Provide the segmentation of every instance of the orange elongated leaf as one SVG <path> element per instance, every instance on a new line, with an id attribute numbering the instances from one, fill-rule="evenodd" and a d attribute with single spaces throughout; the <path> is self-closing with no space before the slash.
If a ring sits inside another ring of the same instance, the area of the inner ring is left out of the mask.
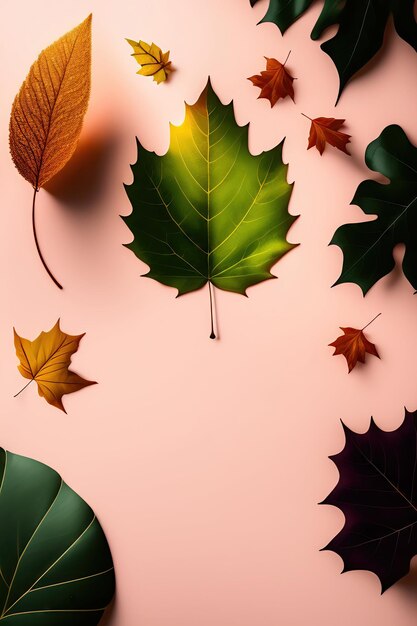
<path id="1" fill-rule="evenodd" d="M 66 412 L 62 402 L 62 396 L 68 394 L 97 383 L 85 379 L 69 369 L 72 355 L 78 350 L 79 344 L 84 334 L 74 336 L 64 333 L 60 328 L 60 321 L 58 320 L 54 327 L 48 332 L 43 332 L 33 341 L 20 337 L 14 329 L 14 341 L 17 356 L 20 362 L 18 368 L 23 377 L 36 382 L 38 386 L 38 392 L 40 396 L 45 398 L 48 403 Z"/>
<path id="2" fill-rule="evenodd" d="M 33 64 L 13 103 L 10 122 L 10 149 L 13 160 L 20 173 L 36 189 L 43 187 L 69 160 L 76 148 L 88 104 L 90 91 L 91 57 L 91 14 L 86 20 L 41 52 L 38 58 Z"/>
<path id="3" fill-rule="evenodd" d="M 361 329 L 357 329 L 349 327 L 340 327 L 344 334 L 328 345 L 335 348 L 333 355 L 343 355 L 347 360 L 349 374 L 358 362 L 364 363 L 365 361 L 366 353 L 373 355 L 380 358 L 375 344 L 369 341 L 363 331 L 381 314 L 378 314 L 374 319 Z"/>
<path id="4" fill-rule="evenodd" d="M 338 130 L 345 124 L 345 119 L 340 119 L 321 117 L 312 119 L 307 116 L 302 114 L 311 121 L 310 131 L 307 150 L 315 146 L 322 156 L 325 149 L 326 143 L 335 147 L 349 155 L 350 155 L 347 149 L 347 145 L 350 141 L 351 136 Z"/>
<path id="5" fill-rule="evenodd" d="M 154 81 L 158 84 L 167 80 L 169 74 L 173 71 L 171 63 L 169 60 L 170 51 L 164 53 L 159 46 L 153 43 L 149 44 L 143 41 L 134 42 L 134 40 L 126 39 L 126 40 L 132 47 L 134 51 L 132 55 L 141 67 L 136 73 L 145 76 L 152 76 Z"/>
<path id="6" fill-rule="evenodd" d="M 293 84 L 294 78 L 288 71 L 285 66 L 288 59 L 283 63 L 273 58 L 269 58 L 265 57 L 267 63 L 265 71 L 261 71 L 260 75 L 255 75 L 247 79 L 252 82 L 254 86 L 258 87 L 262 90 L 257 98 L 264 98 L 269 100 L 272 108 L 277 103 L 279 99 L 289 96 L 294 102 L 294 91 Z"/>

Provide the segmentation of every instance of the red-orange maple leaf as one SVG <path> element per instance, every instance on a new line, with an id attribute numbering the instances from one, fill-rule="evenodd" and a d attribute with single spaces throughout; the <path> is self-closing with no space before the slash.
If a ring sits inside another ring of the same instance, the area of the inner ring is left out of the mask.
<path id="1" fill-rule="evenodd" d="M 342 354 L 347 360 L 349 374 L 358 362 L 365 363 L 366 352 L 379 358 L 380 358 L 376 346 L 367 339 L 363 331 L 381 314 L 379 314 L 362 329 L 357 329 L 349 327 L 340 327 L 344 334 L 336 339 L 336 340 L 328 345 L 336 348 L 333 356 Z"/>
<path id="2" fill-rule="evenodd" d="M 255 75 L 247 79 L 252 82 L 254 86 L 261 88 L 261 94 L 257 97 L 269 99 L 272 108 L 280 98 L 284 98 L 290 96 L 294 102 L 294 92 L 293 83 L 294 79 L 285 67 L 288 57 L 283 64 L 273 58 L 265 58 L 267 62 L 266 67 L 266 71 L 261 71 L 261 75 Z"/>
<path id="3" fill-rule="evenodd" d="M 345 123 L 345 119 L 340 119 L 320 117 L 312 119 L 303 114 L 306 117 L 311 120 L 311 125 L 307 150 L 316 145 L 316 147 L 322 156 L 327 143 L 350 155 L 347 149 L 347 145 L 350 141 L 350 135 L 339 131 L 341 127 Z"/>

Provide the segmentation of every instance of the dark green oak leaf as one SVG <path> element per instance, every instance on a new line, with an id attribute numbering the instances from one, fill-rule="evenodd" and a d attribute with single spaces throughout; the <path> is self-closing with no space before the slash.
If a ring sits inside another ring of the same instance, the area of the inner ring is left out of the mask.
<path id="1" fill-rule="evenodd" d="M 388 184 L 382 184 L 372 180 L 366 180 L 359 185 L 351 204 L 360 206 L 366 215 L 377 215 L 376 219 L 371 221 L 347 224 L 338 228 L 330 243 L 338 246 L 342 249 L 344 257 L 342 273 L 335 284 L 353 282 L 360 286 L 364 294 L 380 279 L 392 271 L 394 267 L 393 248 L 400 243 L 404 243 L 406 248 L 402 266 L 404 274 L 413 287 L 417 291 L 417 149 L 408 139 L 402 128 L 397 125 L 390 125 L 384 129 L 380 136 L 367 147 L 365 159 L 369 168 L 382 174 L 391 180 Z"/>
<path id="2" fill-rule="evenodd" d="M 311 35 L 313 39 L 318 39 L 326 28 L 334 24 L 340 25 L 336 35 L 321 45 L 322 49 L 330 56 L 336 67 L 339 75 L 339 98 L 348 81 L 372 59 L 381 48 L 388 19 L 392 13 L 396 32 L 417 51 L 417 25 L 414 15 L 414 0 L 325 0 L 321 13 L 314 27 Z M 273 22 L 279 27 L 282 33 L 302 15 L 312 5 L 312 0 L 270 0 L 269 8 L 262 22 Z M 251 0 L 253 7 L 259 0 Z"/>
<path id="3" fill-rule="evenodd" d="M 187 105 L 184 123 L 179 126 L 171 126 L 170 150 L 163 156 L 147 151 L 138 143 L 138 158 L 132 169 L 134 181 L 125 188 L 134 211 L 124 219 L 135 237 L 128 247 L 151 268 L 146 275 L 168 286 L 175 287 L 180 295 L 199 289 L 208 282 L 223 290 L 245 294 L 248 287 L 272 277 L 271 266 L 295 245 L 286 241 L 286 234 L 296 218 L 287 213 L 292 187 L 286 180 L 287 167 L 282 163 L 282 144 L 255 157 L 249 153 L 247 127 L 239 127 L 234 119 L 233 104 L 222 105 L 209 83 L 194 106 Z"/>
<path id="4" fill-rule="evenodd" d="M 113 597 L 115 584 L 112 558 L 104 533 L 91 508 L 73 491 L 67 486 L 56 472 L 42 463 L 11 453 L 0 448 L 0 621 L 9 626 L 94 626 L 98 624 L 105 609 Z"/>

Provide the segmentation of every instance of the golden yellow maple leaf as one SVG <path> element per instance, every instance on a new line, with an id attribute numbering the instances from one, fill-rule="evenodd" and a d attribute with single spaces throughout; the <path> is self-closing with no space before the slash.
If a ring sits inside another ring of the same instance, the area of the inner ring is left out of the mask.
<path id="1" fill-rule="evenodd" d="M 136 42 L 127 38 L 126 40 L 132 47 L 134 51 L 133 56 L 141 67 L 137 73 L 146 76 L 152 76 L 154 81 L 156 81 L 158 84 L 167 80 L 168 74 L 173 71 L 169 59 L 170 51 L 163 53 L 160 47 L 153 43 L 150 45 L 143 41 Z"/>
<path id="2" fill-rule="evenodd" d="M 17 356 L 20 362 L 18 369 L 22 376 L 37 383 L 39 395 L 45 398 L 48 403 L 66 412 L 62 402 L 62 396 L 76 391 L 90 385 L 96 384 L 96 382 L 86 380 L 68 369 L 71 362 L 71 357 L 78 349 L 80 341 L 85 333 L 75 336 L 64 333 L 60 328 L 60 319 L 50 331 L 43 332 L 33 341 L 20 337 L 14 329 L 14 341 Z M 21 391 L 27 387 L 29 382 Z"/>
<path id="3" fill-rule="evenodd" d="M 20 173 L 36 189 L 43 187 L 69 160 L 76 148 L 89 100 L 91 77 L 91 27 L 92 15 L 41 52 L 38 58 L 33 64 L 14 101 L 11 114 L 9 133 L 10 149 L 13 160 Z"/>

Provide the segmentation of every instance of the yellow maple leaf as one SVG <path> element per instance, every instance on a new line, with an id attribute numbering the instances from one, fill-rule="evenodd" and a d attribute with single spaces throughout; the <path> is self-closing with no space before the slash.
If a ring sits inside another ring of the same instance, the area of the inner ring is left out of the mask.
<path id="1" fill-rule="evenodd" d="M 30 381 L 17 395 L 33 381 L 37 382 L 39 395 L 45 398 L 48 403 L 66 412 L 62 402 L 62 396 L 76 391 L 90 385 L 96 384 L 96 382 L 86 380 L 68 369 L 71 362 L 71 357 L 78 349 L 80 341 L 85 333 L 75 336 L 64 333 L 60 328 L 60 319 L 50 331 L 43 332 L 33 341 L 20 337 L 14 329 L 14 340 L 17 357 L 21 360 L 18 369 L 21 374 Z"/>
<path id="2" fill-rule="evenodd" d="M 141 67 L 137 73 L 146 76 L 152 76 L 154 81 L 156 81 L 158 84 L 167 80 L 169 73 L 173 71 L 169 57 L 170 51 L 163 53 L 160 47 L 153 43 L 150 45 L 143 41 L 136 42 L 127 38 L 126 40 L 132 47 L 134 51 L 132 55 Z"/>

